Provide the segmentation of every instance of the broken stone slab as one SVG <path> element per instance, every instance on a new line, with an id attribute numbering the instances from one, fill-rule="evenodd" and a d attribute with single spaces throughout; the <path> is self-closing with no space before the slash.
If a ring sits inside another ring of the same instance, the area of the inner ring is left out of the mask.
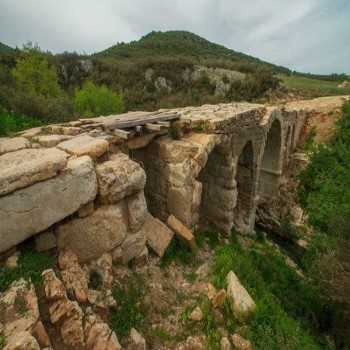
<path id="1" fill-rule="evenodd" d="M 10 152 L 16 151 L 27 148 L 30 148 L 31 146 L 30 142 L 25 138 L 23 137 L 16 137 L 14 138 L 0 138 L 0 155 Z"/>
<path id="2" fill-rule="evenodd" d="M 104 203 L 115 203 L 126 197 L 144 189 L 146 181 L 146 176 L 145 172 L 139 164 L 131 160 L 128 156 L 123 153 L 120 153 L 112 156 L 110 161 L 97 165 L 96 170 L 98 179 L 100 199 Z"/>
<path id="3" fill-rule="evenodd" d="M 170 215 L 168 218 L 167 223 L 170 228 L 174 231 L 176 235 L 188 245 L 191 249 L 191 250 L 196 251 L 197 249 L 195 238 L 191 231 L 179 220 L 173 215 Z"/>
<path id="4" fill-rule="evenodd" d="M 227 276 L 227 297 L 229 301 L 232 311 L 239 320 L 243 321 L 247 320 L 254 311 L 256 307 L 255 303 L 247 291 L 242 285 L 237 277 L 233 271 L 230 271 Z"/>
<path id="5" fill-rule="evenodd" d="M 169 229 L 164 223 L 149 214 L 142 228 L 143 232 L 144 232 L 149 246 L 158 256 L 162 257 L 170 243 L 175 233 Z"/>
<path id="6" fill-rule="evenodd" d="M 8 194 L 16 190 L 56 176 L 58 172 L 66 166 L 67 162 L 68 154 L 58 149 L 53 148 L 51 149 L 25 149 L 5 154 L 0 157 L 0 196 Z"/>
<path id="7" fill-rule="evenodd" d="M 58 144 L 57 147 L 58 148 L 67 152 L 67 153 L 79 156 L 85 155 L 89 155 L 91 158 L 96 159 L 98 158 L 108 151 L 109 145 L 107 141 L 101 139 L 97 139 L 92 137 L 88 135 L 81 135 L 66 141 L 64 141 Z"/>
<path id="8" fill-rule="evenodd" d="M 70 249 L 78 256 L 80 264 L 99 257 L 104 253 L 112 250 L 123 242 L 126 236 L 128 228 L 128 224 L 127 211 L 125 201 L 121 201 L 115 205 L 103 206 L 97 209 L 93 214 L 83 218 L 74 219 L 66 223 L 60 225 L 57 230 L 58 246 L 59 250 Z"/>
<path id="9" fill-rule="evenodd" d="M 57 177 L 37 183 L 24 189 L 18 190 L 12 194 L 0 198 L 0 252 L 3 252 L 32 236 L 47 229 L 53 224 L 58 222 L 77 211 L 81 206 L 91 201 L 96 197 L 97 191 L 97 185 L 96 176 L 91 158 L 86 156 L 68 161 L 67 168 Z"/>
<path id="10" fill-rule="evenodd" d="M 43 146 L 44 147 L 54 147 L 60 143 L 64 141 L 68 140 L 72 138 L 72 136 L 64 135 L 41 135 L 43 136 L 39 136 L 32 138 L 32 141 L 36 142 Z"/>
<path id="11" fill-rule="evenodd" d="M 127 204 L 129 216 L 129 227 L 132 232 L 136 232 L 141 229 L 142 226 L 146 219 L 148 213 L 146 200 L 144 195 L 144 191 L 143 190 L 131 196 L 127 197 Z"/>

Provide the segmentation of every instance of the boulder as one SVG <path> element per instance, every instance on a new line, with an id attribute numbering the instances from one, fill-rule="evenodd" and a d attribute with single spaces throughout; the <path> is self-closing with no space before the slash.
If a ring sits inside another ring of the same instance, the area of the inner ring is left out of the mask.
<path id="1" fill-rule="evenodd" d="M 84 205 L 80 208 L 78 212 L 78 216 L 81 218 L 91 215 L 94 211 L 95 206 L 94 205 L 94 201 L 90 202 L 85 205 Z"/>
<path id="2" fill-rule="evenodd" d="M 0 197 L 14 191 L 31 185 L 37 182 L 52 178 L 61 170 L 66 166 L 68 155 L 64 152 L 54 148 L 52 149 L 25 149 L 5 154 L 0 157 Z"/>
<path id="3" fill-rule="evenodd" d="M 86 317 L 85 322 L 84 330 L 86 342 L 86 350 L 121 350 L 122 348 L 118 340 L 116 335 L 109 327 L 109 326 L 100 319 L 95 314 L 91 314 Z"/>
<path id="4" fill-rule="evenodd" d="M 143 190 L 131 196 L 127 197 L 127 204 L 129 216 L 129 227 L 132 232 L 137 232 L 142 226 L 146 219 L 148 213 L 146 200 L 144 195 L 144 191 Z"/>
<path id="5" fill-rule="evenodd" d="M 97 165 L 96 169 L 99 187 L 99 194 L 103 203 L 115 203 L 127 196 L 134 194 L 139 191 L 143 190 L 146 182 L 146 174 L 140 165 L 132 160 L 126 155 L 121 153 L 112 156 L 110 161 Z"/>
<path id="6" fill-rule="evenodd" d="M 67 152 L 70 154 L 76 155 L 78 156 L 87 155 L 94 159 L 96 159 L 101 156 L 108 151 L 109 145 L 107 141 L 100 139 L 94 138 L 88 135 L 81 135 L 60 143 L 57 146 L 58 148 Z"/>
<path id="7" fill-rule="evenodd" d="M 146 342 L 145 338 L 134 328 L 132 328 L 130 332 L 130 340 L 128 350 L 145 350 L 147 349 Z"/>
<path id="8" fill-rule="evenodd" d="M 145 234 L 147 241 L 147 243 L 158 256 L 162 257 L 170 243 L 174 235 L 173 231 L 172 231 L 162 222 L 149 214 L 142 228 L 142 229 Z"/>
<path id="9" fill-rule="evenodd" d="M 198 305 L 191 313 L 189 317 L 190 319 L 194 321 L 198 321 L 198 322 L 202 320 L 203 318 L 203 313 L 200 307 Z"/>
<path id="10" fill-rule="evenodd" d="M 241 350 L 252 350 L 252 346 L 251 342 L 245 339 L 238 334 L 235 334 L 231 336 L 231 340 L 234 347 L 234 349 Z"/>
<path id="11" fill-rule="evenodd" d="M 256 305 L 252 298 L 246 290 L 241 284 L 239 280 L 232 270 L 227 276 L 227 297 L 229 301 L 232 311 L 239 320 L 243 321 L 247 319 L 255 309 Z"/>
<path id="12" fill-rule="evenodd" d="M 24 331 L 24 332 L 17 333 L 15 337 L 10 338 L 3 349 L 6 350 L 40 350 L 40 347 L 38 343 L 34 337 L 28 332 Z"/>
<path id="13" fill-rule="evenodd" d="M 220 343 L 220 350 L 230 350 L 232 349 L 231 344 L 228 338 L 226 337 L 222 337 Z"/>
<path id="14" fill-rule="evenodd" d="M 34 340 L 39 342 L 41 346 L 50 346 L 50 341 L 40 318 L 37 298 L 33 284 L 22 279 L 13 282 L 9 289 L 1 295 L 0 302 L 1 308 L 0 323 L 4 324 L 3 334 L 7 340 L 21 339 L 21 333 L 25 332 L 34 337 Z M 8 345 L 11 350 L 14 343 L 13 343 Z M 22 349 L 22 346 L 17 348 Z M 13 349 L 17 349 L 15 346 Z M 31 339 L 30 337 L 25 338 Z"/>
<path id="15" fill-rule="evenodd" d="M 27 188 L 19 190 L 12 194 L 4 197 L 0 197 L 0 252 L 3 252 L 32 236 L 47 229 L 53 224 L 58 222 L 77 211 L 81 206 L 91 201 L 96 197 L 97 191 L 97 187 L 96 176 L 92 162 L 89 157 L 85 156 L 80 158 L 74 159 L 69 161 L 65 170 L 61 175 L 51 179 L 37 183 Z"/>
<path id="16" fill-rule="evenodd" d="M 22 137 L 17 137 L 13 138 L 0 138 L 0 155 L 10 152 L 11 152 L 27 148 L 30 148 L 30 143 L 26 138 Z"/>
<path id="17" fill-rule="evenodd" d="M 214 308 L 218 308 L 222 306 L 223 306 L 224 303 L 226 298 L 226 291 L 225 289 L 221 289 L 220 291 L 216 293 L 214 297 L 212 299 L 212 303 Z"/>
<path id="18" fill-rule="evenodd" d="M 124 200 L 115 205 L 105 206 L 100 207 L 91 215 L 84 218 L 80 218 L 74 219 L 66 223 L 60 225 L 57 230 L 58 242 L 58 246 L 59 250 L 70 249 L 78 256 L 80 264 L 90 260 L 98 258 L 104 253 L 112 250 L 123 242 L 126 236 L 128 227 L 127 209 Z"/>
<path id="19" fill-rule="evenodd" d="M 182 240 L 194 251 L 197 249 L 195 238 L 191 231 L 180 221 L 173 215 L 170 215 L 168 218 L 167 223 L 169 227 L 173 230 L 178 237 Z"/>

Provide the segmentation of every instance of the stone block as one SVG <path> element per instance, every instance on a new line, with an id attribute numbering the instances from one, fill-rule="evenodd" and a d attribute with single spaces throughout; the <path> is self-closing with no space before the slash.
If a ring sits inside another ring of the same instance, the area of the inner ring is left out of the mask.
<path id="1" fill-rule="evenodd" d="M 92 137 L 88 135 L 81 135 L 60 143 L 56 146 L 59 148 L 71 154 L 79 156 L 85 155 L 89 155 L 91 158 L 96 159 L 101 156 L 108 151 L 109 145 L 107 141 L 101 139 L 97 139 Z"/>
<path id="2" fill-rule="evenodd" d="M 144 189 L 146 181 L 146 174 L 140 165 L 132 160 L 126 155 L 122 153 L 120 153 L 112 156 L 110 161 L 97 165 L 96 169 L 99 187 L 99 194 L 103 203 L 115 203 L 126 197 Z"/>
<path id="3" fill-rule="evenodd" d="M 122 263 L 125 264 L 129 263 L 130 261 L 141 254 L 144 249 L 146 245 L 146 238 L 143 232 L 141 231 L 140 233 L 128 235 L 124 241 L 121 246 L 122 256 Z"/>
<path id="4" fill-rule="evenodd" d="M 237 277 L 233 271 L 231 270 L 227 276 L 227 297 L 229 301 L 232 311 L 239 320 L 243 321 L 249 318 L 249 317 L 254 311 L 256 307 L 255 303 L 247 291 L 242 285 Z"/>
<path id="5" fill-rule="evenodd" d="M 30 143 L 26 138 L 22 137 L 17 137 L 13 138 L 0 138 L 0 155 L 10 152 L 11 152 L 27 148 L 30 148 Z"/>
<path id="6" fill-rule="evenodd" d="M 158 256 L 162 257 L 164 254 L 172 239 L 174 234 L 164 223 L 150 215 L 149 214 L 142 228 L 142 230 L 145 234 L 147 241 L 147 243 Z"/>
<path id="7" fill-rule="evenodd" d="M 195 238 L 192 232 L 180 221 L 173 215 L 170 215 L 167 221 L 168 226 L 173 230 L 178 237 L 182 240 L 194 251 L 197 249 Z"/>
<path id="8" fill-rule="evenodd" d="M 58 149 L 53 148 L 51 149 L 25 149 L 5 154 L 0 157 L 0 196 L 5 195 L 19 189 L 53 177 L 66 166 L 67 162 L 68 154 Z"/>
<path id="9" fill-rule="evenodd" d="M 29 187 L 17 191 L 9 195 L 0 198 L 0 252 L 3 252 L 32 236 L 47 229 L 53 224 L 58 222 L 77 211 L 81 206 L 93 200 L 97 193 L 97 185 L 96 176 L 92 162 L 89 157 L 85 156 L 67 162 L 67 167 L 63 173 L 51 179 L 37 183 Z"/>
<path id="10" fill-rule="evenodd" d="M 37 142 L 44 147 L 54 147 L 60 143 L 64 141 L 68 140 L 72 138 L 72 136 L 62 135 L 41 135 L 43 136 L 38 136 L 33 138 L 33 141 Z"/>
<path id="11" fill-rule="evenodd" d="M 127 200 L 127 204 L 129 216 L 129 227 L 132 232 L 137 232 L 142 226 L 146 219 L 148 213 L 146 200 L 143 191 L 139 191 L 139 192 L 131 196 L 127 197 L 126 202 Z"/>
<path id="12" fill-rule="evenodd" d="M 100 207 L 91 215 L 84 218 L 77 218 L 59 226 L 57 230 L 58 238 L 58 245 L 59 249 L 71 249 L 78 257 L 80 263 L 99 258 L 104 253 L 112 250 L 121 244 L 124 240 L 126 236 L 128 228 L 128 222 L 126 204 L 122 201 L 115 205 L 105 206 Z"/>

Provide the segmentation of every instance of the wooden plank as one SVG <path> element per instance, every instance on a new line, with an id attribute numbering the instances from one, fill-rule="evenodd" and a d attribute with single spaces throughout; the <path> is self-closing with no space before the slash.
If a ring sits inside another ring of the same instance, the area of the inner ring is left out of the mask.
<path id="1" fill-rule="evenodd" d="M 165 128 L 158 124 L 147 123 L 144 127 L 147 129 L 145 130 L 152 131 L 160 131 Z"/>
<path id="2" fill-rule="evenodd" d="M 106 121 L 104 124 L 106 128 L 111 129 L 120 129 L 134 127 L 140 125 L 145 125 L 149 123 L 154 123 L 159 121 L 163 121 L 174 120 L 179 119 L 179 115 L 173 113 L 171 114 L 164 114 L 148 115 L 140 116 L 130 119 L 125 118 L 124 120 L 117 119 L 109 121 Z"/>
<path id="3" fill-rule="evenodd" d="M 116 136 L 121 137 L 119 138 L 127 140 L 134 135 L 133 134 L 132 132 L 119 129 L 115 129 L 114 131 L 113 129 L 113 134 Z"/>

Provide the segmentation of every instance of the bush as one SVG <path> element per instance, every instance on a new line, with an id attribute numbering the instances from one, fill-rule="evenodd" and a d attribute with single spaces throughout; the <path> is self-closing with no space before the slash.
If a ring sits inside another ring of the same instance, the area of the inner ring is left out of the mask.
<path id="1" fill-rule="evenodd" d="M 124 109 L 122 96 L 119 94 L 114 92 L 109 89 L 104 85 L 98 86 L 91 82 L 86 82 L 82 89 L 78 89 L 75 94 L 74 104 L 75 108 L 75 112 L 82 116 L 89 117 L 103 115 L 108 115 L 117 113 L 121 113 Z"/>

